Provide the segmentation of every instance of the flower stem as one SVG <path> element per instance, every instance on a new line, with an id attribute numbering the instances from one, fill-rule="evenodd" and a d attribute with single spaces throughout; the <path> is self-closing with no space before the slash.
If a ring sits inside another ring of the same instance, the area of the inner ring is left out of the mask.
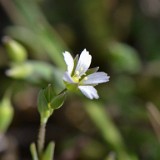
<path id="1" fill-rule="evenodd" d="M 58 95 L 59 95 L 67 91 L 67 88 L 66 88 L 62 90 Z"/>
<path id="2" fill-rule="evenodd" d="M 46 123 L 41 123 L 38 135 L 38 139 L 37 143 L 38 145 L 38 151 L 39 157 L 40 159 L 43 152 L 45 141 L 45 137 L 46 127 Z"/>

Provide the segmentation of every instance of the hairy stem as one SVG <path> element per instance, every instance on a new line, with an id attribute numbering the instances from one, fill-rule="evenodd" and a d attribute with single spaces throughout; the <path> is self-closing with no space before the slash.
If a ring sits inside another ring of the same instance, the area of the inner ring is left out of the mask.
<path id="1" fill-rule="evenodd" d="M 45 141 L 45 137 L 46 127 L 46 123 L 41 123 L 38 136 L 38 143 L 37 141 L 38 147 L 38 151 L 39 157 L 41 157 L 44 147 Z"/>

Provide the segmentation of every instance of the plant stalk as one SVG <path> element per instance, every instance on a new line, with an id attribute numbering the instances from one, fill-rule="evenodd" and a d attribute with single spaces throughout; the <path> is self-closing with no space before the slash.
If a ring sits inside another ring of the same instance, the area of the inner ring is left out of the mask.
<path id="1" fill-rule="evenodd" d="M 45 141 L 45 137 L 46 127 L 46 123 L 41 123 L 38 135 L 38 143 L 37 141 L 38 147 L 38 152 L 39 158 L 40 158 L 43 152 Z"/>

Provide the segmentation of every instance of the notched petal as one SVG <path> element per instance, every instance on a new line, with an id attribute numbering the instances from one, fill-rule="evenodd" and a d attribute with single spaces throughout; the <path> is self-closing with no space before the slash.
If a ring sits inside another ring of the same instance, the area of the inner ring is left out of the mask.
<path id="1" fill-rule="evenodd" d="M 80 76 L 82 76 L 84 73 L 85 75 L 85 73 L 88 69 L 91 63 L 91 61 L 92 57 L 86 49 L 84 49 L 81 54 L 76 67 L 75 71 L 78 71 Z"/>
<path id="2" fill-rule="evenodd" d="M 87 76 L 87 78 L 82 80 L 82 83 L 87 85 L 88 84 L 96 84 L 108 82 L 110 77 L 104 72 L 98 72 L 91 74 Z"/>
<path id="3" fill-rule="evenodd" d="M 96 89 L 92 86 L 80 86 L 78 87 L 83 94 L 90 99 L 98 99 L 99 97 Z"/>
<path id="4" fill-rule="evenodd" d="M 67 72 L 65 72 L 63 78 L 63 80 L 69 83 L 74 83 L 74 82 L 71 77 L 69 73 Z"/>
<path id="5" fill-rule="evenodd" d="M 66 51 L 66 52 L 63 53 L 65 62 L 66 62 L 67 66 L 67 70 L 69 73 L 70 74 L 71 74 L 74 66 L 74 61 L 70 53 Z"/>

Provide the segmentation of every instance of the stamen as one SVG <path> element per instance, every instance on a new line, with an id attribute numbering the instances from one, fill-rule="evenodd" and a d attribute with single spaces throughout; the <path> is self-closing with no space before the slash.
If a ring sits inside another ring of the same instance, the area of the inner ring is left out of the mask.
<path id="1" fill-rule="evenodd" d="M 80 78 L 82 78 L 78 75 L 80 75 L 80 73 L 77 69 L 77 71 L 75 71 L 75 73 L 73 77 L 72 78 L 74 82 L 78 83 Z"/>
<path id="2" fill-rule="evenodd" d="M 78 77 L 79 75 L 79 71 L 76 71 L 75 73 Z"/>
<path id="3" fill-rule="evenodd" d="M 83 67 L 82 68 L 81 66 L 80 71 L 83 71 Z"/>
<path id="4" fill-rule="evenodd" d="M 87 80 L 88 79 L 87 75 L 85 78 L 84 76 L 84 80 Z"/>
<path id="5" fill-rule="evenodd" d="M 78 77 L 74 77 L 72 78 L 75 83 L 78 83 L 79 82 L 79 78 Z"/>

